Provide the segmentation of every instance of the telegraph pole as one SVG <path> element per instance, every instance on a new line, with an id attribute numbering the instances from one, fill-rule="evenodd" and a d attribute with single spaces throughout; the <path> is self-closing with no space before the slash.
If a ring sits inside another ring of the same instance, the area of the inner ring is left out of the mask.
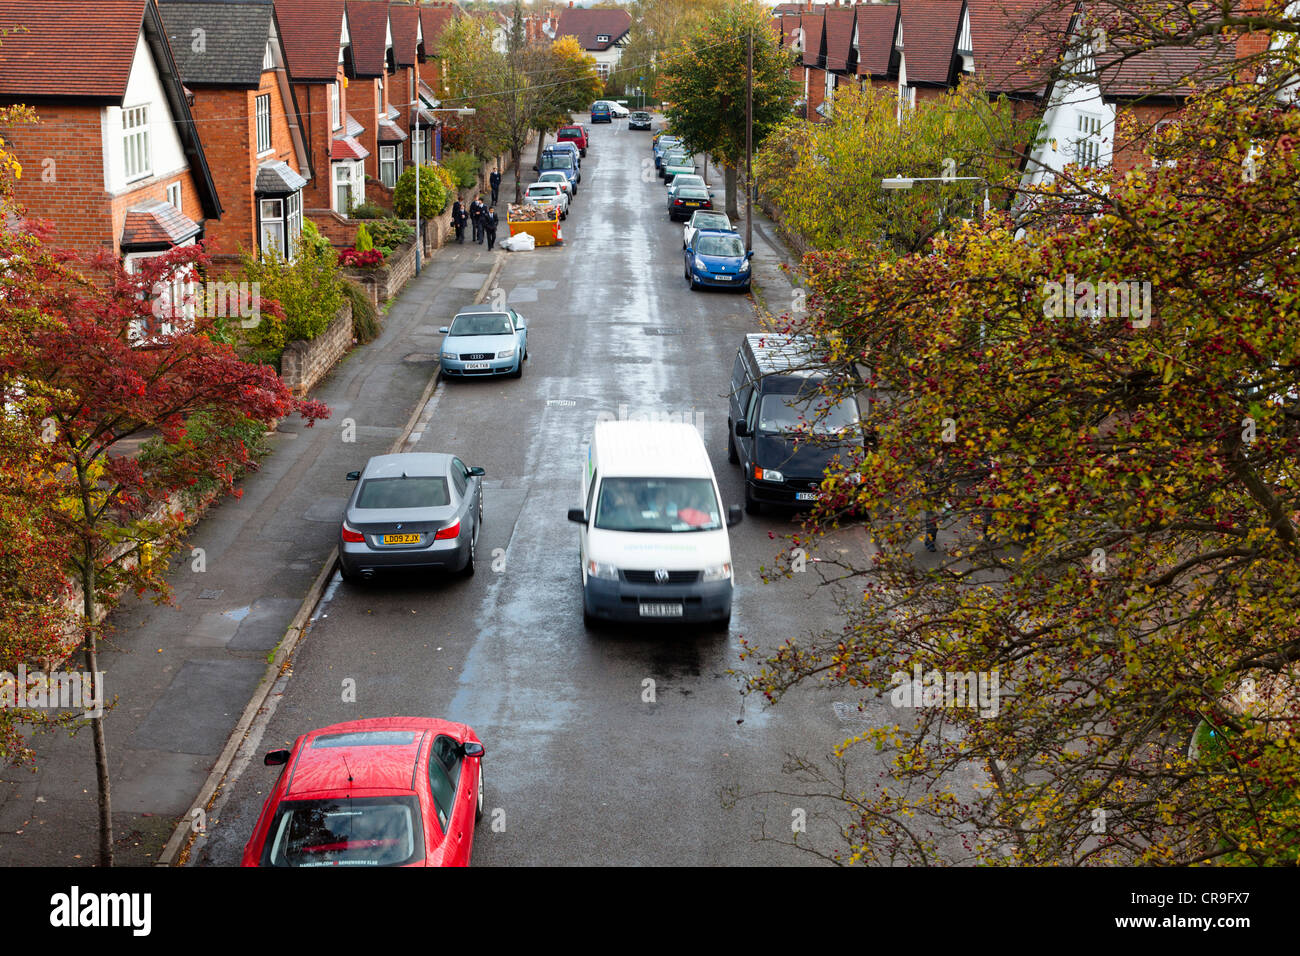
<path id="1" fill-rule="evenodd" d="M 752 90 L 753 68 L 753 35 L 751 26 L 748 35 L 746 89 L 746 176 L 745 180 L 746 192 L 746 251 L 752 249 L 752 201 L 753 197 L 752 176 Z"/>

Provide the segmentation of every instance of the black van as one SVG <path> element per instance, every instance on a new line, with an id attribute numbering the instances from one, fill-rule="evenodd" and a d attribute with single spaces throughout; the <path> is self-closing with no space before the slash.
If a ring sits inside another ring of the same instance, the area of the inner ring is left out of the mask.
<path id="1" fill-rule="evenodd" d="M 754 515 L 763 503 L 806 509 L 815 505 L 825 469 L 837 453 L 843 462 L 862 454 L 865 431 L 857 399 L 850 397 L 823 411 L 827 397 L 817 392 L 833 372 L 820 363 L 808 338 L 759 333 L 746 335 L 739 349 L 733 369 L 728 420 L 728 459 L 743 468 L 746 510 Z M 806 432 L 809 424 L 814 427 L 813 435 L 824 434 L 826 439 L 816 440 Z M 802 430 L 797 450 L 794 433 Z"/>

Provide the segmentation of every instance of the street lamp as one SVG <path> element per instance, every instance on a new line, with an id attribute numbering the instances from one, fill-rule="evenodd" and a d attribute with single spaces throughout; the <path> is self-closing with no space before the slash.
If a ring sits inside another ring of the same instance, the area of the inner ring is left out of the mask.
<path id="1" fill-rule="evenodd" d="M 423 152 L 421 147 L 420 126 L 420 110 L 424 109 L 430 112 L 437 112 L 441 111 L 454 112 L 459 116 L 472 115 L 477 111 L 473 108 L 457 108 L 423 107 L 418 99 L 409 104 L 416 108 L 414 129 L 415 137 L 416 173 L 415 177 L 416 223 L 416 247 L 415 274 L 420 276 L 422 263 L 422 252 L 423 238 L 420 226 L 420 177 L 419 168 L 423 163 Z"/>

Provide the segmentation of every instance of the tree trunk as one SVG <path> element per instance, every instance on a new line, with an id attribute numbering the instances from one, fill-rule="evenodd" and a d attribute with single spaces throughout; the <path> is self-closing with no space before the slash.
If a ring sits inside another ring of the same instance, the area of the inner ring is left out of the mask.
<path id="1" fill-rule="evenodd" d="M 515 204 L 520 204 L 522 201 L 522 180 L 520 170 L 522 146 L 518 146 L 512 150 L 512 164 L 515 181 Z"/>
<path id="2" fill-rule="evenodd" d="M 111 813 L 111 791 L 103 723 L 102 708 L 100 715 L 91 718 L 92 734 L 98 793 L 98 805 L 100 840 L 99 853 L 101 867 L 113 867 L 113 837 Z M 85 664 L 90 673 L 91 685 L 91 700 L 102 700 L 103 689 L 98 685 L 97 646 L 95 634 L 95 569 L 93 545 L 88 538 L 84 541 L 81 573 L 83 594 L 84 636 Z M 88 519 L 93 512 L 89 496 L 89 483 L 84 467 L 78 462 L 77 471 L 82 499 L 83 513 Z"/>
<path id="3" fill-rule="evenodd" d="M 737 200 L 737 168 L 731 164 L 724 164 L 725 194 L 725 212 L 734 221 L 739 219 L 739 214 Z"/>
<path id="4" fill-rule="evenodd" d="M 536 161 L 536 168 L 540 174 L 540 166 L 545 145 L 545 131 L 539 129 L 538 133 L 538 137 Z"/>

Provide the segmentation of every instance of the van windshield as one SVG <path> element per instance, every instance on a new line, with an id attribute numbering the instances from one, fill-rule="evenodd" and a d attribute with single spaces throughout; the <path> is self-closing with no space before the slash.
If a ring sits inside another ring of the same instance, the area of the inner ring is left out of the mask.
<path id="1" fill-rule="evenodd" d="M 859 420 L 856 405 L 851 398 L 827 406 L 825 397 L 820 395 L 768 394 L 762 398 L 759 411 L 758 432 L 769 434 L 794 434 L 833 435 L 855 427 Z"/>
<path id="2" fill-rule="evenodd" d="M 601 485 L 593 528 L 629 532 L 686 532 L 715 530 L 722 527 L 721 512 L 712 481 L 707 478 L 653 478 L 609 477 Z"/>

